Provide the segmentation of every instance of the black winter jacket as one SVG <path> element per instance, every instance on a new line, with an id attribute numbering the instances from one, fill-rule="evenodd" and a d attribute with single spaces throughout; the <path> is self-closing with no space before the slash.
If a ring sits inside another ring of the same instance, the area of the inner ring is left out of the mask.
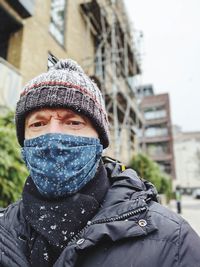
<path id="1" fill-rule="evenodd" d="M 200 267 L 200 239 L 198 236 L 184 219 L 162 206 L 156 202 L 156 192 L 154 188 L 150 183 L 142 182 L 133 170 L 127 170 L 115 176 L 111 175 L 111 186 L 106 196 L 103 206 L 96 215 L 79 234 L 67 245 L 54 265 L 54 267 L 94 267 L 98 266 L 105 267 Z M 0 222 L 0 267 L 29 267 L 30 265 L 28 261 L 29 249 L 27 245 L 27 241 L 31 236 L 31 230 L 23 216 L 23 203 L 20 201 L 15 204 L 11 205 L 1 213 Z"/>

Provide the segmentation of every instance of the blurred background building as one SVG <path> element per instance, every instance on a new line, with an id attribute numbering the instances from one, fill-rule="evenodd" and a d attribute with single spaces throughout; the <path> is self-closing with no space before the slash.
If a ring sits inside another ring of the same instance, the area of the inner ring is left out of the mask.
<path id="1" fill-rule="evenodd" d="M 140 108 L 143 114 L 144 118 L 144 125 L 140 140 L 140 147 L 143 152 L 151 157 L 155 161 L 159 164 L 160 168 L 174 179 L 176 178 L 175 171 L 175 167 L 173 147 L 173 142 L 172 129 L 170 107 L 169 94 L 160 94 L 154 95 L 153 85 L 144 85 L 137 87 L 136 92 L 137 97 L 140 104 Z"/>
<path id="2" fill-rule="evenodd" d="M 180 186 L 183 190 L 185 192 L 190 194 L 195 189 L 200 188 L 200 132 L 182 132 L 180 128 L 178 127 L 174 127 L 174 149 L 176 165 L 176 179 L 174 182 L 174 186 Z"/>
<path id="3" fill-rule="evenodd" d="M 37 0 L 28 1 L 22 0 L 0 0 L 0 106 L 7 105 L 11 108 L 14 108 L 16 101 L 19 96 L 20 90 L 23 84 L 38 74 L 47 70 L 47 62 L 48 54 L 51 53 L 59 58 L 72 58 L 80 64 L 88 75 L 92 77 L 101 89 L 106 102 L 106 107 L 109 115 L 111 135 L 111 147 L 106 153 L 123 161 L 128 162 L 133 153 L 137 150 L 137 133 L 138 129 L 142 128 L 143 119 L 136 103 L 134 85 L 134 76 L 141 74 L 140 59 L 140 54 L 134 43 L 134 32 L 131 28 L 123 1 L 95 0 L 88 1 L 80 0 L 45 0 L 41 1 Z"/>

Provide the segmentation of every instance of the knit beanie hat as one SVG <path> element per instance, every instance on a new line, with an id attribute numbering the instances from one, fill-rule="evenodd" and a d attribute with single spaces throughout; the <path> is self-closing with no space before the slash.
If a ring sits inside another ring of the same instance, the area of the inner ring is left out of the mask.
<path id="1" fill-rule="evenodd" d="M 108 129 L 108 120 L 104 102 L 102 95 L 96 84 L 87 76 L 79 65 L 74 61 L 70 59 L 61 59 L 47 72 L 36 77 L 27 83 L 24 87 L 16 107 L 16 128 L 18 140 L 20 145 L 23 146 L 24 141 L 25 123 L 25 118 L 29 112 L 43 108 L 68 108 L 89 118 L 99 135 L 100 141 L 105 149 L 109 144 Z"/>

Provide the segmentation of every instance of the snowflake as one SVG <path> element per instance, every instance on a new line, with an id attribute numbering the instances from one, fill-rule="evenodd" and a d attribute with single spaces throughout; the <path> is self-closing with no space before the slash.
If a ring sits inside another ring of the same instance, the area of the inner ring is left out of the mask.
<path id="1" fill-rule="evenodd" d="M 44 258 L 47 262 L 49 258 L 48 256 L 48 253 L 44 253 L 43 256 L 44 254 Z"/>
<path id="2" fill-rule="evenodd" d="M 85 209 L 82 209 L 81 212 L 81 214 L 84 214 L 86 212 Z"/>

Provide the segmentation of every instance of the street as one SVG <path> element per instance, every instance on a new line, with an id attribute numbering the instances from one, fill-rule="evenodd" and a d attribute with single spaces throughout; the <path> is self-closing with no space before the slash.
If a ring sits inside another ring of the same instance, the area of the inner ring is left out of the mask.
<path id="1" fill-rule="evenodd" d="M 200 235 L 200 199 L 194 199 L 193 197 L 189 196 L 182 196 L 182 212 L 181 216 L 188 221 L 195 231 Z M 169 208 L 176 212 L 176 204 L 175 200 L 172 200 L 168 206 L 168 208 Z"/>

